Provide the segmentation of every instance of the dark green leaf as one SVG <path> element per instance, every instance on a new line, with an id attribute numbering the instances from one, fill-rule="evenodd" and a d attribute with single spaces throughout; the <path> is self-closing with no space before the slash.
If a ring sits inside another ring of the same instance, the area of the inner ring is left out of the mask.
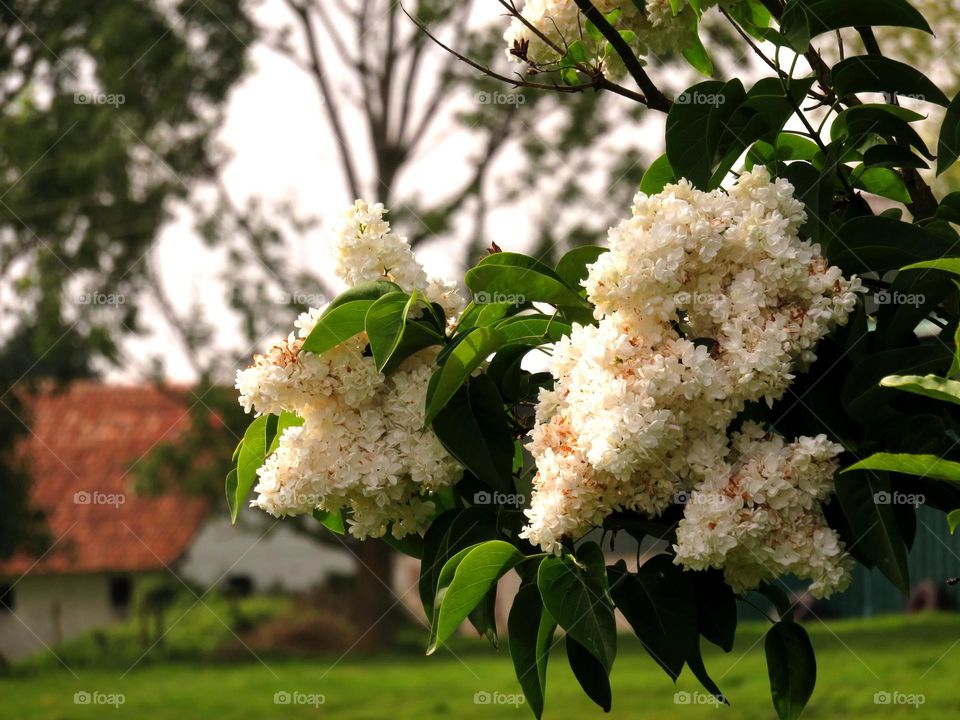
<path id="1" fill-rule="evenodd" d="M 839 0 L 791 0 L 783 16 L 780 30 L 786 34 L 791 32 L 795 23 L 801 18 L 790 15 L 791 9 L 796 6 L 805 7 L 810 39 L 821 34 L 842 28 L 861 26 L 892 26 L 917 29 L 933 34 L 930 27 L 921 14 L 911 6 L 907 0 Z"/>
<path id="2" fill-rule="evenodd" d="M 896 94 L 947 106 L 949 101 L 945 94 L 927 77 L 910 65 L 883 56 L 868 55 L 849 57 L 836 64 L 831 72 L 836 93 L 841 97 L 862 92 L 881 92 L 891 94 Z"/>
<path id="3" fill-rule="evenodd" d="M 529 582 L 522 585 L 514 599 L 508 619 L 509 646 L 516 675 L 524 693 L 525 697 L 536 717 L 540 718 L 543 712 L 546 687 L 546 672 L 554 634 L 557 624 L 543 606 L 539 591 L 535 582 Z"/>
<path id="4" fill-rule="evenodd" d="M 960 93 L 958 93 L 948 107 L 941 127 L 938 144 L 938 157 L 937 172 L 938 176 L 942 174 L 954 164 L 960 156 Z"/>
<path id="5" fill-rule="evenodd" d="M 610 712 L 612 705 L 612 693 L 610 685 L 608 672 L 602 663 L 598 660 L 582 645 L 575 640 L 571 635 L 567 634 L 565 638 L 566 651 L 569 664 L 576 679 L 589 698 L 606 712 Z"/>
<path id="6" fill-rule="evenodd" d="M 801 626 L 791 622 L 777 622 L 766 635 L 765 648 L 773 703 L 780 720 L 798 720 L 813 692 L 816 681 L 816 661 L 813 649 L 806 632 Z"/>
<path id="7" fill-rule="evenodd" d="M 836 477 L 836 490 L 843 512 L 853 536 L 852 540 L 894 584 L 907 595 L 910 587 L 905 543 L 890 504 L 876 502 L 891 494 L 890 481 L 870 472 L 859 473 L 842 473 Z"/>
<path id="8" fill-rule="evenodd" d="M 662 555 L 652 558 L 642 565 L 636 574 L 628 573 L 623 560 L 608 569 L 610 592 L 617 607 L 631 626 L 646 650 L 675 682 L 681 672 L 690 649 L 698 640 L 696 594 L 692 576 L 673 564 L 670 557 Z"/>
<path id="9" fill-rule="evenodd" d="M 450 351 L 440 368 L 434 373 L 427 391 L 425 418 L 424 425 L 429 426 L 447 403 L 452 398 L 467 379 L 484 361 L 491 354 L 504 344 L 504 336 L 497 329 L 488 327 L 473 329 L 461 337 L 455 347 Z"/>
<path id="10" fill-rule="evenodd" d="M 863 164 L 870 167 L 911 168 L 924 169 L 928 168 L 928 164 L 922 159 L 917 156 L 907 148 L 896 145 L 876 145 L 867 149 L 864 154 Z"/>
<path id="11" fill-rule="evenodd" d="M 513 492 L 511 473 L 514 451 L 514 444 L 510 425 L 498 390 L 494 382 L 484 374 L 470 379 L 466 388 L 461 388 L 439 413 L 433 424 L 434 431 L 441 443 L 453 457 L 488 487 L 506 493 Z"/>
<path id="12" fill-rule="evenodd" d="M 545 558 L 541 563 L 538 574 L 538 585 L 545 607 L 567 633 L 585 647 L 609 671 L 613 664 L 616 652 L 616 629 L 613 608 L 609 600 L 603 554 L 595 543 L 588 543 L 579 548 L 577 561 L 570 556 Z"/>

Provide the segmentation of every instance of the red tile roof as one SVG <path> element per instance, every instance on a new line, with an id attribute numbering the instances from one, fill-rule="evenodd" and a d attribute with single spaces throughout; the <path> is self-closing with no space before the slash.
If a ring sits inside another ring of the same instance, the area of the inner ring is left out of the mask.
<path id="1" fill-rule="evenodd" d="M 180 390 L 102 385 L 94 382 L 80 382 L 56 393 L 42 393 L 29 400 L 31 434 L 26 437 L 21 450 L 27 453 L 34 503 L 47 513 L 48 532 L 55 543 L 40 559 L 21 555 L 0 563 L 0 575 L 47 574 L 160 570 L 183 555 L 207 514 L 207 501 L 172 493 L 159 496 L 133 495 L 131 468 L 159 442 L 173 440 L 189 423 L 188 397 Z"/>

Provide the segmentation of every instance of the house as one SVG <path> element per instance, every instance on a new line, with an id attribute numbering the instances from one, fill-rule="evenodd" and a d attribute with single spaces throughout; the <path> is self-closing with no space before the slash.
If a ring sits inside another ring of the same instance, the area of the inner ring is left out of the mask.
<path id="1" fill-rule="evenodd" d="M 22 555 L 0 562 L 0 656 L 12 659 L 25 657 L 84 632 L 128 617 L 138 588 L 157 578 L 202 588 L 227 587 L 242 591 L 286 590 L 297 591 L 322 584 L 333 574 L 352 574 L 354 562 L 347 552 L 321 546 L 267 517 L 249 513 L 251 521 L 234 528 L 222 508 L 201 498 L 172 492 L 159 496 L 141 496 L 131 492 L 133 469 L 158 443 L 176 438 L 190 420 L 184 393 L 153 387 L 123 387 L 82 381 L 60 391 L 43 393 L 29 400 L 31 432 L 20 449 L 26 453 L 31 473 L 33 503 L 46 513 L 51 545 L 40 557 Z"/>

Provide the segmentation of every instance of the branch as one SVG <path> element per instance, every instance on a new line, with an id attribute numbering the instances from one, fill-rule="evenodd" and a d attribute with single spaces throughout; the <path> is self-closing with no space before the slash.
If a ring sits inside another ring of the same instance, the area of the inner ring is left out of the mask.
<path id="1" fill-rule="evenodd" d="M 295 0 L 286 0 L 287 4 L 299 18 L 303 28 L 310 58 L 310 67 L 321 94 L 322 102 L 338 146 L 338 152 L 350 195 L 355 199 L 362 195 L 350 151 L 350 147 L 343 127 L 338 104 L 333 93 L 329 92 L 329 85 L 326 79 L 322 58 L 317 41 L 315 28 L 307 8 L 298 4 Z"/>
<path id="2" fill-rule="evenodd" d="M 611 25 L 600 11 L 594 6 L 590 0 L 575 0 L 579 9 L 597 28 L 621 57 L 627 69 L 644 94 L 647 106 L 653 109 L 668 112 L 672 105 L 671 101 L 663 95 L 646 73 L 636 55 L 616 29 Z"/>
<path id="3" fill-rule="evenodd" d="M 538 83 L 505 76 L 486 67 L 452 49 L 437 38 L 418 20 L 409 14 L 401 5 L 404 12 L 434 43 L 461 61 L 488 76 L 516 87 L 526 87 L 536 89 L 550 90 L 561 93 L 578 93 L 588 90 L 606 90 L 628 98 L 649 107 L 652 107 L 645 97 L 606 79 L 601 72 L 592 76 L 590 82 L 575 85 L 563 86 L 552 83 Z"/>

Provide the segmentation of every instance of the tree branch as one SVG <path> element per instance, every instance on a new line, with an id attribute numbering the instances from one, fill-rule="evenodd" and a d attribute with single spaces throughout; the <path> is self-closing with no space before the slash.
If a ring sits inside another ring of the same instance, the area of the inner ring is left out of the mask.
<path id="1" fill-rule="evenodd" d="M 622 59 L 628 71 L 643 93 L 646 99 L 646 105 L 652 109 L 668 112 L 672 105 L 671 101 L 663 95 L 646 73 L 636 55 L 626 42 L 598 9 L 594 6 L 590 0 L 575 0 L 580 11 L 593 23 Z"/>

